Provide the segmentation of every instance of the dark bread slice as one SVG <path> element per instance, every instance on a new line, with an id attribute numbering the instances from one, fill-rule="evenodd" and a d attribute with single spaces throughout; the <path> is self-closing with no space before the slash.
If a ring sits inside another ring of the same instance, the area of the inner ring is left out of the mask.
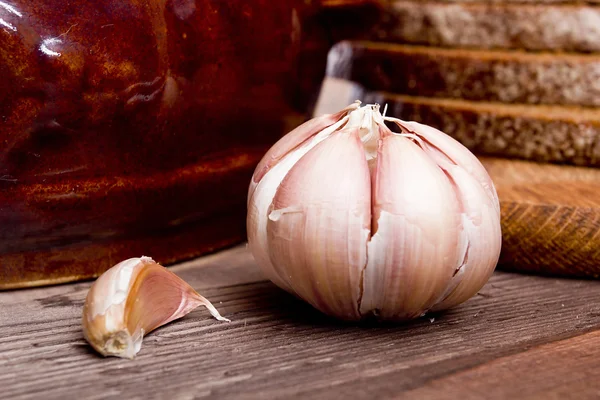
<path id="1" fill-rule="evenodd" d="M 596 4 L 600 3 L 600 0 L 438 0 L 445 3 L 491 3 L 495 4 L 512 3 L 535 4 L 537 3 L 542 4 Z M 393 3 L 395 0 L 382 0 L 383 3 Z M 413 0 L 419 4 L 420 0 Z"/>
<path id="2" fill-rule="evenodd" d="M 496 103 L 473 102 L 460 100 L 424 98 L 382 93 L 368 93 L 362 97 L 365 102 L 387 104 L 387 115 L 393 116 L 406 120 L 413 120 L 433 126 L 454 137 L 477 154 L 519 158 L 537 161 L 600 167 L 600 109 L 593 109 L 577 107 L 553 106 L 511 105 Z"/>
<path id="3" fill-rule="evenodd" d="M 394 1 L 384 7 L 381 20 L 372 36 L 373 39 L 392 42 L 449 47 L 492 49 L 513 49 L 590 52 L 600 51 L 600 7 L 572 4 L 550 4 L 529 2 L 522 4 L 511 2 L 465 2 L 453 3 L 439 0 L 428 2 L 404 1 Z"/>
<path id="4" fill-rule="evenodd" d="M 600 106 L 600 55 L 555 53 L 530 53 L 522 51 L 495 51 L 454 49 L 369 42 L 345 42 L 337 43 L 329 56 L 328 76 L 357 81 L 368 90 L 384 91 L 408 95 L 510 103 L 576 105 L 585 106 Z"/>
<path id="5" fill-rule="evenodd" d="M 441 3 L 445 3 L 468 4 L 472 3 L 493 4 L 566 4 L 575 5 L 600 4 L 600 0 L 320 0 L 319 3 L 322 7 L 332 9 L 349 8 L 359 6 L 372 6 L 385 7 L 399 2 L 410 1 L 421 5 L 427 1 L 437 1 Z"/>

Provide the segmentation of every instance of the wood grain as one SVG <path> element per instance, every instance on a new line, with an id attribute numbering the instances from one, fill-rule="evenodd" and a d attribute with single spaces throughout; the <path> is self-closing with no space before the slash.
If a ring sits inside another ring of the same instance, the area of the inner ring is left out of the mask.
<path id="1" fill-rule="evenodd" d="M 481 158 L 496 186 L 501 203 L 503 238 L 503 247 L 500 263 L 503 268 L 521 271 L 572 276 L 582 276 L 598 278 L 600 274 L 600 169 L 562 166 L 504 159 Z"/>
<path id="2" fill-rule="evenodd" d="M 488 399 L 505 399 L 509 398 L 530 399 L 559 399 L 563 398 L 594 399 L 600 397 L 600 372 L 597 367 L 600 356 L 600 332 L 596 331 L 581 336 L 540 346 L 518 354 L 500 358 L 465 371 L 432 381 L 427 386 L 403 394 L 402 398 L 411 399 L 456 399 L 458 395 L 462 399 L 476 399 L 484 397 Z M 535 375 L 531 374 L 532 370 L 538 371 Z"/>
<path id="3" fill-rule="evenodd" d="M 454 394 L 469 398 L 496 388 L 504 375 L 507 385 L 514 376 L 509 363 L 522 364 L 518 382 L 532 382 L 540 391 L 531 393 L 563 394 L 562 398 L 571 398 L 569 389 L 579 394 L 595 386 L 584 383 L 596 378 L 600 362 L 590 347 L 598 334 L 579 336 L 600 329 L 600 281 L 566 280 L 498 272 L 476 297 L 453 310 L 401 325 L 362 325 L 337 323 L 265 281 L 246 249 L 242 246 L 177 266 L 172 269 L 210 299 L 232 323 L 218 323 L 203 308 L 148 335 L 135 361 L 98 357 L 83 340 L 80 327 L 81 308 L 89 283 L 83 283 L 0 293 L 0 398 L 12 399 L 113 398 L 168 398 L 179 399 L 218 398 L 254 399 L 263 398 L 334 398 L 383 399 L 401 397 L 406 393 L 445 396 L 449 386 L 454 384 Z M 455 384 L 464 376 L 474 381 L 478 376 L 491 376 L 496 371 L 503 374 L 494 380 Z M 542 377 L 551 377 L 551 370 L 565 374 L 551 388 Z M 569 364 L 562 367 L 554 359 L 550 369 L 534 360 L 553 360 L 553 353 Z M 575 345 L 580 351 L 568 351 Z"/>

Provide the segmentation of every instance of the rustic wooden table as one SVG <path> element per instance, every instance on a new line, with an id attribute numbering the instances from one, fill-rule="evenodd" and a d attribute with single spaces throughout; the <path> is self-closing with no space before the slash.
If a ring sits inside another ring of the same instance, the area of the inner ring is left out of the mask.
<path id="1" fill-rule="evenodd" d="M 451 399 L 529 399 L 600 398 L 600 282 L 519 275 L 515 273 L 497 272 L 477 296 L 454 310 L 402 325 L 358 325 L 337 323 L 323 316 L 265 280 L 245 248 L 241 246 L 173 267 L 176 272 L 212 301 L 232 323 L 221 323 L 211 318 L 204 307 L 148 335 L 137 358 L 133 361 L 97 356 L 83 340 L 80 327 L 81 307 L 90 282 L 0 293 L 0 398 L 87 399 L 117 398 L 122 399 L 270 398 Z"/>

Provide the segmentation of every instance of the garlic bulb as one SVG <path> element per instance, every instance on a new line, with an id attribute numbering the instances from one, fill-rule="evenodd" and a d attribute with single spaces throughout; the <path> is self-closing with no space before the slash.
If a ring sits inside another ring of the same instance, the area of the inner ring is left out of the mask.
<path id="1" fill-rule="evenodd" d="M 357 102 L 338 112 L 311 119 L 283 137 L 267 152 L 256 168 L 249 188 L 247 227 L 249 249 L 264 272 L 276 285 L 303 299 L 322 312 L 345 320 L 357 320 L 370 315 L 386 320 L 402 320 L 418 317 L 429 311 L 446 309 L 468 300 L 487 282 L 498 261 L 501 244 L 500 212 L 498 199 L 493 183 L 483 166 L 472 153 L 452 138 L 429 126 L 382 116 L 377 105 L 362 106 Z M 384 122 L 395 124 L 400 132 L 392 132 Z"/>
<path id="2" fill-rule="evenodd" d="M 96 351 L 105 356 L 114 356 L 132 359 L 141 350 L 143 335 L 169 322 L 184 316 L 200 305 L 206 306 L 212 316 L 221 321 L 230 321 L 222 317 L 209 301 L 195 291 L 184 281 L 175 274 L 147 257 L 127 259 L 109 269 L 96 280 L 89 290 L 83 309 L 82 323 L 84 336 Z"/>

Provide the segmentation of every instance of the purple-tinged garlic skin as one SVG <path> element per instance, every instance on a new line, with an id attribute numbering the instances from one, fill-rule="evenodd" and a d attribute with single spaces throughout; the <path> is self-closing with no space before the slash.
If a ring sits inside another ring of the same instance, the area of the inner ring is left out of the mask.
<path id="1" fill-rule="evenodd" d="M 377 105 L 362 106 L 357 102 L 338 112 L 312 119 L 282 138 L 265 156 L 257 167 L 249 188 L 247 226 L 249 247 L 255 259 L 269 279 L 277 285 L 303 299 L 324 313 L 345 320 L 358 320 L 373 315 L 383 320 L 404 320 L 419 317 L 431 310 L 441 310 L 458 305 L 477 293 L 493 273 L 500 254 L 501 236 L 499 202 L 492 180 L 478 159 L 456 140 L 429 126 L 382 116 Z M 386 121 L 399 127 L 395 133 L 386 126 Z"/>
<path id="2" fill-rule="evenodd" d="M 153 261 L 149 256 L 125 260 L 106 271 L 92 285 L 87 295 L 83 309 L 82 322 L 84 337 L 96 351 L 105 356 L 113 356 L 131 359 L 140 351 L 144 335 L 161 326 L 182 317 L 201 305 L 206 306 L 212 316 L 221 321 L 230 321 L 221 316 L 209 301 L 199 294 L 189 285 L 174 273 Z"/>

